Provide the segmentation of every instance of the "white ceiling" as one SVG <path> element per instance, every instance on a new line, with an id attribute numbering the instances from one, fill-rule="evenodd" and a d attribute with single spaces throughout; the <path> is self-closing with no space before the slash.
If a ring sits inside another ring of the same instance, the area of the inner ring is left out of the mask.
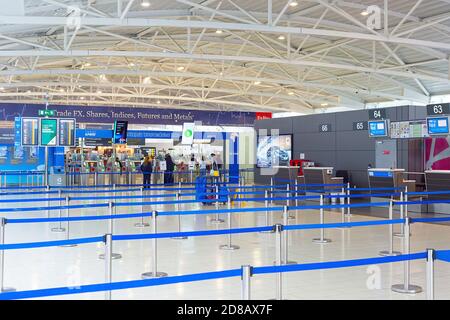
<path id="1" fill-rule="evenodd" d="M 364 108 L 367 103 L 401 100 L 427 104 L 431 96 L 450 93 L 449 61 L 450 47 L 450 0 L 367 0 L 351 1 L 329 0 L 299 0 L 297 6 L 288 5 L 294 0 L 151 0 L 148 8 L 141 6 L 141 0 L 14 0 L 0 0 L 0 102 L 42 103 L 47 95 L 51 103 L 141 106 L 310 113 L 328 107 Z M 379 6 L 381 14 L 381 29 L 373 30 L 365 24 L 369 16 L 360 15 L 370 5 Z M 386 22 L 384 14 L 385 1 L 388 5 Z"/>

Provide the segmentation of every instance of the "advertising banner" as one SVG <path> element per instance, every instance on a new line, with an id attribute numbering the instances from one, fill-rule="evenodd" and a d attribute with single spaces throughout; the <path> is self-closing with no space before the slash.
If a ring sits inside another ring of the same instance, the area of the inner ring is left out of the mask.
<path id="1" fill-rule="evenodd" d="M 184 123 L 183 125 L 182 138 L 182 142 L 180 142 L 184 145 L 193 145 L 195 127 L 195 123 Z"/>
<path id="2" fill-rule="evenodd" d="M 44 118 L 42 120 L 41 118 L 40 133 L 40 144 L 43 146 L 57 146 L 58 141 L 57 136 L 58 138 L 58 119 L 54 119 Z"/>

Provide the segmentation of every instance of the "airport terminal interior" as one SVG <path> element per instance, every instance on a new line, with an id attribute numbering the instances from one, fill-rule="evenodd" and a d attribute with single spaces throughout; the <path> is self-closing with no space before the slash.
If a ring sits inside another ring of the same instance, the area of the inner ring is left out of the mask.
<path id="1" fill-rule="evenodd" d="M 0 300 L 399 300 L 450 300 L 450 1 L 446 0 L 35 0 L 0 0 Z"/>

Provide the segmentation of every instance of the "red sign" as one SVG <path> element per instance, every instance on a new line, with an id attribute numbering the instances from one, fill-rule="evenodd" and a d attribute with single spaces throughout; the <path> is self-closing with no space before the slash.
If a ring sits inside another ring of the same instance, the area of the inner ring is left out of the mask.
<path id="1" fill-rule="evenodd" d="M 272 119 L 272 113 L 268 112 L 256 112 L 256 120 Z"/>

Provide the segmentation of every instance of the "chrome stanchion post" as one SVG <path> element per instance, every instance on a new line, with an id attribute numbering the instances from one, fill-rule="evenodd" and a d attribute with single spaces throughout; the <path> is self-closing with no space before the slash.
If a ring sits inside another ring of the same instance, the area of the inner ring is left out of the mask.
<path id="1" fill-rule="evenodd" d="M 153 271 L 151 272 L 147 272 L 142 274 L 142 279 L 154 278 L 167 277 L 168 275 L 167 273 L 163 272 L 158 272 L 157 269 L 157 238 L 155 238 L 151 241 L 153 241 L 153 258 L 152 262 L 153 266 Z M 158 215 L 157 211 L 153 211 L 152 214 L 152 220 L 153 234 L 157 235 L 157 215 Z"/>
<path id="2" fill-rule="evenodd" d="M 400 192 L 400 203 L 401 201 L 400 208 L 400 219 L 404 219 L 405 216 L 404 213 L 405 208 L 403 203 L 404 201 L 404 192 Z M 401 231 L 398 233 L 394 233 L 394 236 L 397 237 L 404 237 L 404 225 L 401 226 Z"/>
<path id="3" fill-rule="evenodd" d="M 59 211 L 58 218 L 61 219 L 62 217 L 62 190 L 60 189 L 58 190 L 59 206 Z M 59 224 L 59 226 L 51 229 L 52 232 L 65 232 L 65 228 L 62 227 L 62 222 L 60 219 Z"/>
<path id="4" fill-rule="evenodd" d="M 252 266 L 248 265 L 245 265 L 241 267 L 242 272 L 241 277 L 241 296 L 242 300 L 250 300 L 251 298 L 251 280 L 253 269 L 252 271 Z"/>
<path id="5" fill-rule="evenodd" d="M 435 250 L 433 249 L 427 249 L 427 265 L 426 269 L 427 277 L 427 285 L 426 292 L 427 300 L 434 300 L 434 271 Z"/>
<path id="6" fill-rule="evenodd" d="M 228 228 L 230 232 L 229 234 L 228 232 L 228 244 L 222 245 L 218 247 L 222 250 L 235 250 L 240 249 L 240 247 L 232 244 L 232 237 L 231 233 L 232 225 L 231 203 L 231 198 L 232 197 L 228 196 L 227 206 L 228 210 Z"/>
<path id="7" fill-rule="evenodd" d="M 389 224 L 389 250 L 380 251 L 379 254 L 379 255 L 384 256 L 397 256 L 401 254 L 400 252 L 396 251 L 394 251 L 393 246 L 393 232 L 394 226 L 391 222 L 391 224 Z M 392 220 L 393 218 L 393 199 L 390 200 L 389 209 L 389 220 Z"/>
<path id="8" fill-rule="evenodd" d="M 114 203 L 111 201 L 109 201 L 108 204 L 109 213 L 110 217 L 108 227 L 108 233 L 110 234 L 114 234 L 114 218 L 113 220 L 114 212 Z M 122 255 L 118 253 L 112 253 L 111 256 L 113 260 L 117 260 L 122 258 Z M 100 256 L 99 254 L 99 259 L 105 259 L 105 257 L 102 253 Z"/>
<path id="9" fill-rule="evenodd" d="M 276 226 L 275 224 L 276 242 L 276 266 L 281 266 L 282 264 L 282 235 L 283 227 L 281 224 L 277 224 Z M 276 291 L 276 300 L 282 300 L 282 274 L 280 271 L 278 274 L 277 272 Z"/>
<path id="10" fill-rule="evenodd" d="M 396 284 L 391 287 L 392 291 L 399 293 L 408 294 L 414 294 L 422 292 L 422 288 L 419 286 L 410 284 L 410 261 L 405 259 L 404 264 L 404 284 Z M 404 241 L 405 245 L 404 246 L 405 250 L 404 254 L 409 256 L 410 252 L 410 218 L 405 216 L 405 226 L 404 233 L 405 231 Z"/>
<path id="11" fill-rule="evenodd" d="M 176 199 L 177 205 L 176 203 L 177 211 L 180 212 L 181 209 L 180 202 L 180 193 L 177 193 L 176 195 Z M 177 215 L 178 225 L 178 233 L 182 232 L 181 231 L 181 215 L 179 212 L 178 217 Z M 188 238 L 189 237 L 183 236 L 180 236 L 176 237 L 172 237 L 172 239 L 179 240 L 184 240 Z"/>
<path id="12" fill-rule="evenodd" d="M 268 208 L 269 202 L 268 194 L 268 190 L 265 190 L 265 196 L 264 194 L 265 200 L 265 209 L 266 207 L 265 216 L 265 226 L 269 226 L 270 222 L 269 221 L 269 212 Z M 263 233 L 272 233 L 274 232 L 273 228 L 272 230 L 262 231 L 259 232 Z"/>
<path id="13" fill-rule="evenodd" d="M 70 197 L 67 196 L 65 199 L 66 213 L 67 218 L 69 219 L 70 217 Z M 68 219 L 67 221 L 66 236 L 66 240 L 69 240 L 70 238 L 70 222 Z M 78 245 L 76 244 L 67 244 L 65 245 L 60 246 L 62 247 L 74 247 Z"/>
<path id="14" fill-rule="evenodd" d="M 218 184 L 216 184 L 215 189 L 215 209 L 218 210 L 219 210 L 219 191 Z M 211 223 L 218 224 L 222 223 L 225 221 L 219 217 L 219 213 L 216 213 L 216 215 L 215 219 L 213 219 L 212 218 Z"/>
<path id="15" fill-rule="evenodd" d="M 4 277 L 5 261 L 4 250 L 1 250 L 0 253 L 0 292 L 4 293 L 5 292 L 12 292 L 16 291 L 16 289 L 11 287 L 4 287 Z M 0 217 L 0 244 L 4 246 L 5 238 L 5 229 L 7 221 L 3 216 L 1 219 Z"/>
<path id="16" fill-rule="evenodd" d="M 283 240 L 284 244 L 283 257 L 283 264 L 295 264 L 298 262 L 294 261 L 289 261 L 288 258 L 288 246 L 289 248 L 288 241 L 288 232 L 284 227 L 283 232 Z M 289 224 L 288 221 L 288 213 L 289 211 L 288 206 L 284 206 L 283 215 L 283 225 L 286 226 Z"/>
<path id="17" fill-rule="evenodd" d="M 273 196 L 274 188 L 274 184 L 273 177 L 271 177 L 270 191 L 271 195 L 271 205 L 273 205 L 273 198 L 272 200 Z"/>
<path id="18" fill-rule="evenodd" d="M 345 192 L 345 188 L 343 187 L 341 191 L 341 193 L 339 197 L 339 202 L 343 207 L 341 209 L 341 222 L 343 223 L 347 222 L 345 220 L 345 207 L 343 206 L 345 203 L 345 197 L 346 193 Z"/>
<path id="19" fill-rule="evenodd" d="M 105 250 L 104 254 L 105 260 L 105 282 L 109 284 L 112 283 L 112 234 L 106 234 L 105 237 Z M 105 300 L 111 300 L 111 296 L 112 292 L 110 290 L 106 290 L 108 291 L 105 291 Z"/>
<path id="20" fill-rule="evenodd" d="M 144 222 L 144 216 L 141 217 L 141 222 L 135 224 L 135 227 L 141 228 L 145 227 L 149 227 L 151 225 L 148 223 Z M 143 192 L 144 188 L 142 187 L 140 188 L 141 204 L 141 215 L 144 212 L 142 203 L 144 202 L 144 195 L 143 197 L 144 190 Z"/>
<path id="21" fill-rule="evenodd" d="M 50 188 L 48 184 L 46 187 L 46 196 L 47 202 L 46 200 L 47 207 L 46 212 L 47 218 L 50 218 L 50 212 L 48 208 L 50 204 L 49 199 L 48 201 L 49 197 Z"/>
<path id="22" fill-rule="evenodd" d="M 287 195 L 286 206 L 290 206 L 290 199 L 292 194 L 291 193 L 290 189 L 290 185 L 288 182 L 287 187 Z M 294 220 L 295 218 L 295 216 L 289 215 L 288 214 L 288 219 Z"/>
<path id="23" fill-rule="evenodd" d="M 348 204 L 347 211 L 347 222 L 350 222 L 351 212 L 350 203 L 351 205 L 351 192 L 350 187 L 351 189 L 350 183 L 347 183 L 347 206 Z"/>
<path id="24" fill-rule="evenodd" d="M 320 238 L 316 238 L 312 240 L 314 243 L 318 243 L 322 244 L 331 242 L 331 239 L 328 239 L 324 238 L 325 234 L 325 232 L 324 228 L 321 228 L 320 231 Z M 324 208 L 323 210 L 324 203 L 324 199 L 323 195 L 320 195 L 320 224 L 324 225 Z"/>

